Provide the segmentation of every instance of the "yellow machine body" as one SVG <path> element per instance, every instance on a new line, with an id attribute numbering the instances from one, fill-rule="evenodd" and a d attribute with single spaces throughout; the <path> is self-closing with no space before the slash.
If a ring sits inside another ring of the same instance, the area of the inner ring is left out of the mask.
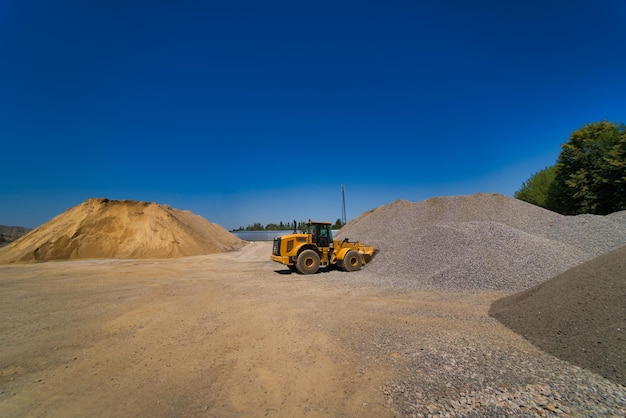
<path id="1" fill-rule="evenodd" d="M 376 250 L 374 247 L 364 245 L 358 242 L 351 242 L 347 239 L 341 241 L 332 239 L 331 223 L 309 221 L 307 225 L 308 231 L 301 233 L 295 233 L 275 238 L 273 244 L 273 250 L 269 259 L 287 266 L 291 269 L 302 274 L 312 274 L 318 271 L 320 266 L 335 266 L 346 271 L 353 271 L 358 270 L 365 264 L 370 262 Z"/>

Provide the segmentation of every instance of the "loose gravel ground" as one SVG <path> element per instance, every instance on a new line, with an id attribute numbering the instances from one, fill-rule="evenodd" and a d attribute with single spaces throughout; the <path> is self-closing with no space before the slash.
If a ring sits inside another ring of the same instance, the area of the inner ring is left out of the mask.
<path id="1" fill-rule="evenodd" d="M 361 363 L 385 366 L 396 371 L 395 379 L 384 382 L 380 389 L 385 397 L 387 406 L 396 417 L 494 417 L 511 416 L 515 417 L 596 416 L 622 417 L 626 415 L 626 387 L 607 379 L 592 371 L 575 365 L 529 344 L 522 336 L 504 332 L 497 320 L 470 308 L 475 305 L 489 307 L 491 301 L 499 300 L 499 292 L 477 292 L 390 290 L 384 289 L 380 294 L 397 301 L 393 318 L 385 320 L 377 315 L 375 323 L 358 324 L 358 329 L 366 329 L 367 340 L 351 337 L 340 341 L 362 356 Z M 340 289 L 361 289 L 359 273 L 351 273 L 347 281 L 343 272 L 332 272 L 321 275 Z M 419 300 L 415 306 L 405 305 L 407 300 Z"/>
<path id="2" fill-rule="evenodd" d="M 494 194 L 474 195 L 431 199 L 415 203 L 397 201 L 369 212 L 348 224 L 337 237 L 361 241 L 378 249 L 376 256 L 351 282 L 408 293 L 415 290 L 480 293 L 487 291 L 519 292 L 541 284 L 558 275 L 626 244 L 626 211 L 604 216 L 584 215 L 571 217 L 563 216 L 517 200 Z M 561 285 L 542 295 L 541 302 L 531 305 L 535 310 L 556 300 L 586 300 L 591 303 L 580 303 L 576 314 L 557 309 L 550 309 L 551 321 L 561 324 L 560 333 L 576 336 L 565 344 L 549 343 L 552 356 L 523 354 L 502 345 L 484 333 L 458 339 L 450 334 L 426 343 L 411 335 L 381 339 L 411 358 L 405 374 L 398 382 L 389 383 L 384 390 L 390 402 L 398 406 L 402 416 L 624 416 L 626 412 L 626 388 L 619 378 L 626 370 L 626 345 L 620 343 L 624 337 L 615 334 L 623 324 L 623 298 L 600 294 L 616 287 L 596 286 L 593 297 L 589 287 Z M 497 306 L 508 311 L 509 317 L 526 317 L 528 322 L 516 327 L 544 341 L 554 338 L 540 326 L 543 319 L 505 301 Z M 607 372 L 606 362 L 597 359 L 597 347 L 590 347 L 581 362 L 573 360 L 582 356 L 571 354 L 584 343 L 575 340 L 588 337 L 592 332 L 597 341 L 608 343 L 601 349 L 611 350 L 611 364 L 617 369 Z M 583 330 L 582 317 L 609 316 L 612 326 L 599 329 Z M 563 359 L 567 359 L 587 368 L 572 368 Z M 602 370 L 613 382 L 593 373 Z M 602 300 L 611 300 L 608 307 Z"/>

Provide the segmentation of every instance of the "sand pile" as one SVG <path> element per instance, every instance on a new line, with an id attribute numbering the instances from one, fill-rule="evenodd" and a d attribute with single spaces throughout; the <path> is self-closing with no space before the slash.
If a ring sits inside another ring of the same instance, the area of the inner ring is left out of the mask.
<path id="1" fill-rule="evenodd" d="M 548 353 L 574 364 L 591 370 L 617 383 L 626 384 L 626 246 L 580 265 L 530 289 L 493 302 L 489 314 Z"/>
<path id="2" fill-rule="evenodd" d="M 8 245 L 0 249 L 0 264 L 22 262 L 99 258 L 170 258 L 217 253 L 236 249 L 244 246 L 244 241 L 239 239 L 219 225 L 211 223 L 203 218 L 188 211 L 183 211 L 154 203 L 125 200 L 121 201 L 98 198 L 88 200 L 81 204 L 71 208 L 50 221 Z"/>
<path id="3" fill-rule="evenodd" d="M 575 216 L 563 216 L 519 200 L 496 194 L 477 194 L 476 195 L 434 198 L 415 203 L 397 201 L 368 212 L 346 225 L 335 238 L 343 239 L 347 237 L 376 247 L 378 252 L 372 262 L 359 275 L 359 279 L 371 284 L 405 288 L 472 291 L 489 290 L 517 291 L 529 288 L 588 260 L 626 244 L 626 210 L 606 216 L 585 215 Z"/>

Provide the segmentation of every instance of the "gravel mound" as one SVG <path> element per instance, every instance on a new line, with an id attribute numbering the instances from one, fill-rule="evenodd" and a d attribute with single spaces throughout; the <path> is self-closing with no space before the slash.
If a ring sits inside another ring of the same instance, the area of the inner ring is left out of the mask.
<path id="1" fill-rule="evenodd" d="M 492 304 L 489 314 L 543 350 L 559 358 L 595 372 L 610 380 L 626 386 L 626 302 L 626 245 L 571 269 L 545 282 L 525 291 L 497 300 Z"/>
<path id="2" fill-rule="evenodd" d="M 170 258 L 218 253 L 241 248 L 245 243 L 219 225 L 211 223 L 192 212 L 175 209 L 167 205 L 129 200 L 113 200 L 98 198 L 88 200 L 81 204 L 69 209 L 45 224 L 0 249 L 0 264 L 41 261 L 104 258 Z"/>
<path id="3" fill-rule="evenodd" d="M 606 216 L 588 215 L 564 216 L 522 201 L 497 194 L 482 194 L 434 198 L 419 202 L 396 201 L 365 213 L 345 226 L 337 235 L 337 239 L 357 240 L 377 248 L 377 255 L 355 278 L 364 283 L 396 288 L 471 291 L 495 290 L 500 291 L 520 291 L 541 283 L 570 268 L 626 244 L 626 210 Z"/>
<path id="4" fill-rule="evenodd" d="M 491 291 L 518 292 L 493 303 L 489 314 L 549 354 L 604 377 L 621 386 L 613 393 L 610 385 L 588 381 L 576 383 L 577 376 L 564 376 L 558 365 L 524 363 L 503 354 L 501 366 L 494 364 L 492 356 L 482 368 L 502 371 L 512 367 L 521 367 L 513 376 L 529 374 L 523 385 L 533 381 L 533 373 L 552 373 L 545 381 L 550 387 L 542 387 L 527 399 L 506 393 L 506 386 L 497 382 L 498 372 L 490 373 L 496 380 L 483 382 L 486 387 L 499 389 L 485 391 L 478 386 L 470 391 L 464 389 L 458 405 L 433 411 L 470 416 L 498 416 L 517 408 L 570 413 L 575 416 L 594 411 L 593 415 L 621 415 L 626 406 L 622 388 L 626 385 L 626 265 L 626 210 L 603 216 L 588 215 L 564 216 L 518 200 L 495 194 L 478 194 L 467 196 L 436 198 L 416 203 L 397 201 L 368 212 L 344 227 L 336 237 L 361 241 L 378 249 L 378 253 L 362 271 L 352 274 L 355 282 L 387 287 L 397 290 L 427 290 L 473 292 Z M 474 364 L 481 359 L 472 358 L 462 362 L 472 344 L 463 344 L 459 352 L 451 356 L 457 363 L 442 376 L 435 376 L 431 382 L 417 373 L 410 373 L 405 382 L 395 383 L 387 388 L 388 396 L 396 400 L 406 398 L 404 413 L 410 415 L 428 394 L 422 390 L 433 385 L 433 393 L 442 393 L 436 383 L 451 378 L 451 371 L 468 372 L 458 364 Z M 602 410 L 597 398 L 613 406 L 611 410 Z M 476 413 L 477 404 L 494 408 Z M 418 371 L 429 359 L 422 358 L 416 367 Z M 435 357 L 429 370 L 434 370 L 438 363 Z M 453 352 L 456 346 L 451 342 L 446 350 Z"/>

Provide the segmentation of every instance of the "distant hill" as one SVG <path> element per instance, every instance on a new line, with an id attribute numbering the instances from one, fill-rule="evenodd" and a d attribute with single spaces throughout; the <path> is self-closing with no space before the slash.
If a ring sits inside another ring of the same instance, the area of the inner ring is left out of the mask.
<path id="1" fill-rule="evenodd" d="M 22 227 L 18 226 L 10 226 L 0 225 L 0 247 L 1 247 L 17 239 L 31 231 L 32 229 Z"/>
<path id="2" fill-rule="evenodd" d="M 170 258 L 218 253 L 232 250 L 242 247 L 245 243 L 218 224 L 214 224 L 189 211 L 182 211 L 169 206 L 146 202 L 127 200 L 111 200 L 103 198 L 93 198 L 62 213 L 50 221 L 0 249 L 0 264 L 58 260 L 104 258 Z"/>

